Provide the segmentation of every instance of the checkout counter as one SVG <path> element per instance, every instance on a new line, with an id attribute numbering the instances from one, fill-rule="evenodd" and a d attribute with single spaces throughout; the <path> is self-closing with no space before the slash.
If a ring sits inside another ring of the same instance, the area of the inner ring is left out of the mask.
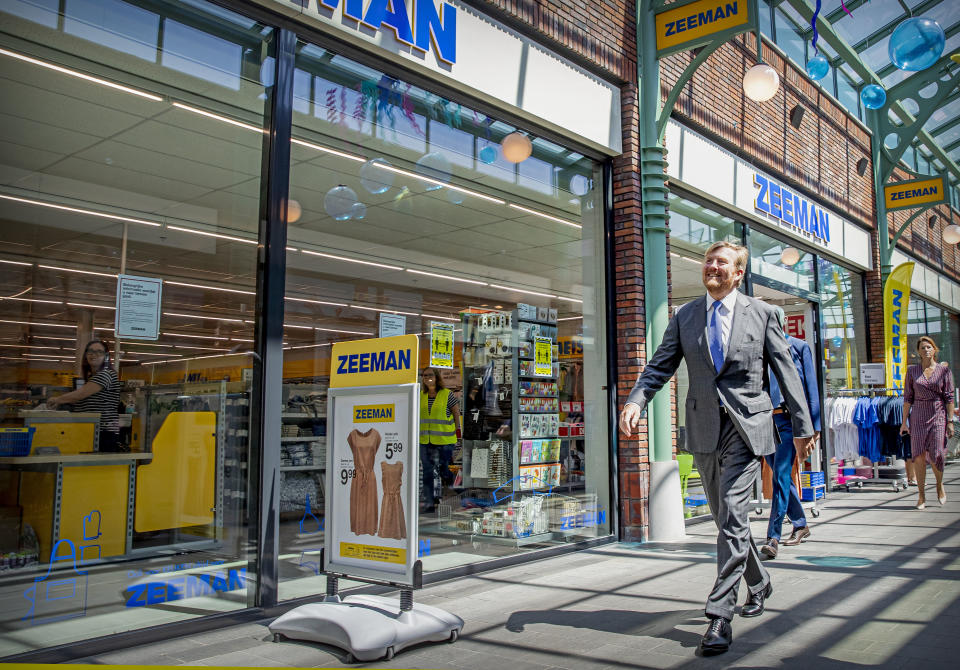
<path id="1" fill-rule="evenodd" d="M 16 551 L 20 533 L 28 524 L 35 532 L 40 564 L 71 558 L 63 554 L 69 548 L 78 564 L 108 558 L 156 551 L 159 544 L 171 545 L 182 539 L 217 541 L 221 524 L 216 521 L 221 486 L 222 440 L 215 411 L 170 411 L 171 404 L 158 403 L 156 393 L 147 391 L 133 421 L 130 452 L 98 453 L 99 413 L 23 410 L 18 415 L 24 427 L 35 428 L 27 456 L 0 456 L 0 505 L 8 522 L 19 515 L 16 534 L 9 528 L 0 538 L 0 553 Z M 182 385 L 169 391 L 182 399 Z"/>

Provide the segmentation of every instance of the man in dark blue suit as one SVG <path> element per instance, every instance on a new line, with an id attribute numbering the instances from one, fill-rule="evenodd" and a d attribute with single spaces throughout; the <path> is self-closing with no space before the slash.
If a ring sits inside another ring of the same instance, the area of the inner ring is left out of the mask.
<path id="1" fill-rule="evenodd" d="M 791 478 L 795 452 L 791 419 L 775 376 L 770 374 L 770 397 L 774 407 L 773 418 L 780 440 L 775 452 L 764 457 L 772 470 L 773 490 L 766 542 L 759 551 L 767 558 L 776 558 L 780 543 L 784 517 L 787 513 L 793 524 L 793 530 L 789 538 L 781 543 L 785 546 L 798 545 L 811 535 L 796 487 Z M 805 341 L 788 335 L 784 330 L 784 335 L 789 345 L 791 355 L 801 380 L 815 431 L 814 441 L 819 437 L 821 429 L 820 404 L 816 369 L 810 347 Z M 785 320 L 783 310 L 777 306 L 777 317 L 782 330 Z"/>

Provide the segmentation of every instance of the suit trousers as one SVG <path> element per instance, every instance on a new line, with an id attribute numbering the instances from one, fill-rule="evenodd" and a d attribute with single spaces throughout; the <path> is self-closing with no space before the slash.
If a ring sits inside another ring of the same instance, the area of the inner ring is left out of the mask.
<path id="1" fill-rule="evenodd" d="M 767 538 L 781 539 L 783 518 L 788 514 L 794 528 L 806 527 L 807 522 L 797 489 L 791 478 L 793 464 L 796 454 L 793 442 L 793 430 L 789 415 L 784 413 L 773 416 L 780 438 L 775 454 L 764 456 L 772 471 L 773 489 L 767 534 Z"/>
<path id="2" fill-rule="evenodd" d="M 752 489 L 760 469 L 760 456 L 755 455 L 746 444 L 728 415 L 721 411 L 721 430 L 717 450 L 709 453 L 694 453 L 695 462 L 718 530 L 717 545 L 717 579 L 706 603 L 705 612 L 709 617 L 720 617 L 733 620 L 741 577 L 745 579 L 750 593 L 755 594 L 766 588 L 771 578 L 761 563 L 758 551 L 752 537 L 749 522 L 749 514 Z"/>

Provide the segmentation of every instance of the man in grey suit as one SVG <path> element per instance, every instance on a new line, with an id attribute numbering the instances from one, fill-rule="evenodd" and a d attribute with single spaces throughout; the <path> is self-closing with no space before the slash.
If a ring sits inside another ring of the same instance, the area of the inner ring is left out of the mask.
<path id="1" fill-rule="evenodd" d="M 682 359 L 686 362 L 691 382 L 686 400 L 688 448 L 692 452 L 718 529 L 717 550 L 718 577 L 704 609 L 711 622 L 700 644 L 703 654 L 725 653 L 732 641 L 732 623 L 741 576 L 746 578 L 750 597 L 740 610 L 743 617 L 763 614 L 764 600 L 772 594 L 770 576 L 762 565 L 749 528 L 750 493 L 763 456 L 774 452 L 777 441 L 774 434 L 767 365 L 777 379 L 792 420 L 795 448 L 802 459 L 807 455 L 814 431 L 801 382 L 772 307 L 737 291 L 745 271 L 748 255 L 747 248 L 727 242 L 716 242 L 707 249 L 701 275 L 707 294 L 681 307 L 669 322 L 662 342 L 637 381 L 620 416 L 620 429 L 628 435 L 637 432 L 642 412 L 649 401 L 675 373 Z"/>

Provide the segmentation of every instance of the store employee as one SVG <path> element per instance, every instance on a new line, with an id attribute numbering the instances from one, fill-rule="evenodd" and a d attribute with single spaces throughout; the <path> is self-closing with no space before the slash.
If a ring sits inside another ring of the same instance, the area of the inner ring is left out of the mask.
<path id="1" fill-rule="evenodd" d="M 96 412 L 100 413 L 99 452 L 119 452 L 119 424 L 118 411 L 120 386 L 117 374 L 111 366 L 107 344 L 101 340 L 93 339 L 86 346 L 82 362 L 82 371 L 84 383 L 79 389 L 47 400 L 48 409 L 54 409 L 63 404 L 71 404 L 74 412 Z"/>

